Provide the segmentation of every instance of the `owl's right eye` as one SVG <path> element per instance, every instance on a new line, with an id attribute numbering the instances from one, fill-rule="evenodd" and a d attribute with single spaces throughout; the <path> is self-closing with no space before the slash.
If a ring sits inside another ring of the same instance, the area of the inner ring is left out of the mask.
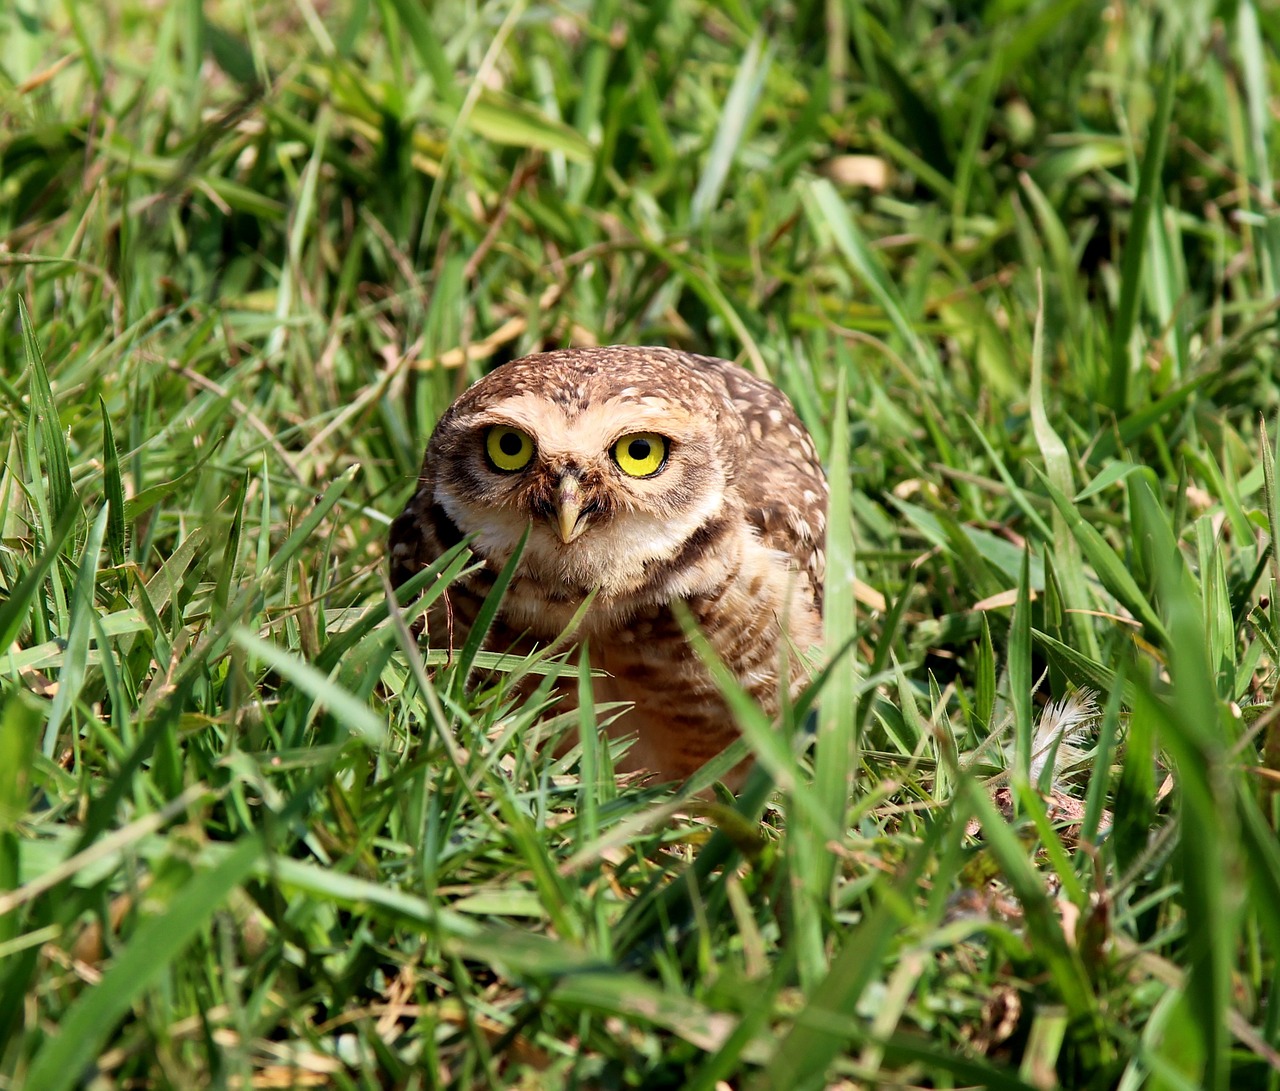
<path id="1" fill-rule="evenodd" d="M 496 470 L 508 473 L 522 470 L 529 464 L 533 454 L 533 440 L 528 434 L 516 428 L 508 426 L 494 426 L 487 430 L 485 438 L 485 449 L 489 462 Z"/>

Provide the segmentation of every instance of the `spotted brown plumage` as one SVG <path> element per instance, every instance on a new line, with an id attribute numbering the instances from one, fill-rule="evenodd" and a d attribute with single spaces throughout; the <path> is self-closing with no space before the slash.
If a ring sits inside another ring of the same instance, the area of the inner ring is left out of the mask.
<path id="1" fill-rule="evenodd" d="M 605 673 L 593 689 L 597 701 L 627 701 L 630 709 L 610 726 L 611 734 L 637 733 L 623 767 L 649 769 L 668 779 L 686 776 L 734 740 L 735 728 L 714 681 L 685 638 L 672 604 L 683 601 L 732 675 L 771 714 L 777 714 L 783 688 L 793 693 L 803 684 L 820 637 L 827 487 L 814 443 L 780 390 L 727 361 L 664 348 L 617 347 L 561 350 L 510 361 L 470 387 L 445 411 L 428 444 L 416 492 L 391 528 L 391 581 L 398 586 L 466 536 L 483 566 L 458 581 L 428 614 L 425 639 L 433 647 L 460 645 L 493 581 L 528 529 L 529 538 L 486 646 L 522 652 L 560 637 L 587 595 L 596 596 L 570 641 L 588 645 L 592 665 Z"/>

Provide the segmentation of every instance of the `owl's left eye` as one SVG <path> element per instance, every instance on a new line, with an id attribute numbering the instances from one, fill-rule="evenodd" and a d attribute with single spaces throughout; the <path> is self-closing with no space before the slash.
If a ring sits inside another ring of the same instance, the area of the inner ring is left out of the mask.
<path id="1" fill-rule="evenodd" d="M 494 468 L 502 472 L 514 472 L 525 468 L 531 460 L 533 453 L 533 441 L 528 434 L 514 427 L 498 425 L 488 429 L 485 438 L 485 446 L 487 457 Z"/>
<path id="2" fill-rule="evenodd" d="M 641 478 L 651 476 L 661 470 L 667 459 L 669 444 L 668 438 L 654 433 L 634 433 L 622 437 L 614 444 L 611 452 L 614 462 L 623 472 L 632 477 Z"/>

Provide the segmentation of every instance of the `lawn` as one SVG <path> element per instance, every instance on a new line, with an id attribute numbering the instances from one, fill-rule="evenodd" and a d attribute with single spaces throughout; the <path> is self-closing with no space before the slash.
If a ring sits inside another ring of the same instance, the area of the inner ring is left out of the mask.
<path id="1" fill-rule="evenodd" d="M 1280 560 L 1272 551 L 1280 358 L 1280 10 L 1264 0 L 902 0 L 457 2 L 406 0 L 13 0 L 0 16 L 0 1089 L 261 1087 L 1280 1088 Z M 777 726 L 742 707 L 740 750 L 762 758 L 738 799 L 709 787 L 735 753 L 680 787 L 614 777 L 611 751 L 593 731 L 560 758 L 550 742 L 591 717 L 556 713 L 550 694 L 561 660 L 419 650 L 408 626 L 470 561 L 461 546 L 389 602 L 383 558 L 388 524 L 412 492 L 426 437 L 453 396 L 494 365 L 545 346 L 658 343 L 737 360 L 786 391 L 823 451 L 832 484 L 825 669 Z"/>

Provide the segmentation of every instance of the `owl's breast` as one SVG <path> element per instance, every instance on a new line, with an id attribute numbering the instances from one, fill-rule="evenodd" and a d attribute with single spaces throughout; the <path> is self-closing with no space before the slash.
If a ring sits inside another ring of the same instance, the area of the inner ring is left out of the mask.
<path id="1" fill-rule="evenodd" d="M 508 587 L 501 604 L 501 616 L 508 627 L 519 632 L 525 632 L 540 642 L 545 643 L 558 638 L 568 630 L 589 596 L 588 588 L 560 583 L 551 584 L 533 575 L 517 575 Z"/>

